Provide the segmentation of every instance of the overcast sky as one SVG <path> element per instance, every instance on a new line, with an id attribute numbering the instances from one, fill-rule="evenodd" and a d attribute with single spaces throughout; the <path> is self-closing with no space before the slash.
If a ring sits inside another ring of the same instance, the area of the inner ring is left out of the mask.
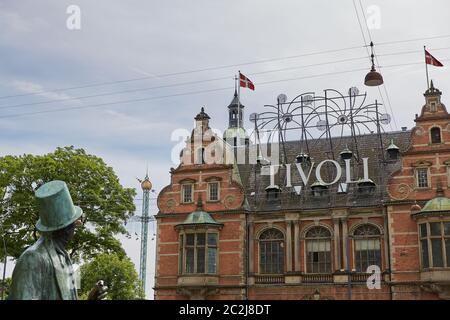
<path id="1" fill-rule="evenodd" d="M 140 188 L 135 177 L 144 177 L 147 163 L 150 177 L 157 192 L 169 183 L 169 168 L 177 165 L 171 161 L 172 149 L 179 141 L 171 141 L 171 133 L 178 128 L 192 129 L 194 117 L 202 106 L 211 117 L 211 126 L 223 131 L 226 127 L 227 107 L 233 96 L 233 78 L 239 69 L 255 83 L 256 91 L 242 90 L 241 100 L 245 107 L 245 125 L 249 128 L 248 115 L 253 112 L 263 112 L 263 104 L 274 104 L 278 94 L 283 93 L 292 98 L 300 93 L 310 91 L 318 93 L 329 87 L 345 92 L 353 85 L 368 93 L 368 100 L 390 101 L 387 110 L 395 119 L 388 129 L 393 130 L 413 126 L 414 114 L 419 112 L 424 100 L 422 95 L 426 87 L 423 45 L 445 65 L 450 59 L 450 35 L 449 22 L 450 3 L 446 0 L 436 1 L 361 1 L 385 81 L 385 88 L 381 88 L 382 98 L 377 88 L 364 87 L 365 70 L 351 71 L 370 67 L 353 1 L 256 0 L 136 1 L 102 0 L 92 1 L 0 0 L 0 156 L 8 154 L 45 154 L 60 146 L 74 145 L 101 157 L 113 167 L 126 187 Z M 444 104 L 450 88 L 448 68 L 430 67 L 430 74 L 438 88 L 442 90 Z M 81 30 L 68 30 L 66 23 L 69 16 L 66 12 L 69 5 L 78 5 L 81 10 Z M 123 240 L 124 246 L 137 267 L 139 262 L 139 242 L 135 236 L 130 240 Z M 154 241 L 150 241 L 147 293 L 152 298 L 154 266 Z M 359 1 L 355 0 L 367 42 L 369 38 Z M 37 113 L 34 112 L 79 107 L 61 112 Z M 399 41 L 430 37 L 440 38 L 403 42 Z M 85 88 L 55 91 L 51 90 L 81 86 Z M 157 209 L 152 199 L 151 213 L 156 215 Z M 188 85 L 169 86 L 177 83 L 195 82 Z M 288 69 L 283 71 L 260 73 L 277 69 Z M 131 231 L 139 233 L 139 225 Z M 92 95 L 102 95 L 97 97 L 79 98 Z M 254 63 L 262 60 L 272 60 L 264 63 Z M 329 53 L 305 55 L 325 51 Z M 149 90 L 129 91 L 153 87 Z M 416 63 L 399 67 L 394 65 Z M 203 81 L 218 78 L 222 80 Z M 122 81 L 143 78 L 135 81 Z"/>

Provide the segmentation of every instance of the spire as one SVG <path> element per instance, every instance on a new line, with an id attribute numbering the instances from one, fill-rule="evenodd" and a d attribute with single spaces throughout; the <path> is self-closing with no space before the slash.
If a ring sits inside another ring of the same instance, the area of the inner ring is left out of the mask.
<path id="1" fill-rule="evenodd" d="M 439 89 L 435 88 L 434 85 L 433 80 L 431 80 L 429 89 L 426 90 L 424 95 L 426 96 L 424 97 L 438 95 L 440 96 L 442 93 Z"/>

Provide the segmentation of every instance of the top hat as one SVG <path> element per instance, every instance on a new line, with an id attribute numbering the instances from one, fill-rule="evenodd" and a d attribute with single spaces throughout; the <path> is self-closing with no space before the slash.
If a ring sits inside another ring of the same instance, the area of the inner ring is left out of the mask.
<path id="1" fill-rule="evenodd" d="M 35 191 L 35 196 L 38 202 L 39 208 L 39 214 L 40 218 L 36 225 L 37 230 L 43 232 L 49 232 L 62 229 L 70 225 L 81 217 L 83 212 L 81 208 L 77 206 L 74 206 L 67 186 L 64 181 L 55 180 L 44 184 Z"/>

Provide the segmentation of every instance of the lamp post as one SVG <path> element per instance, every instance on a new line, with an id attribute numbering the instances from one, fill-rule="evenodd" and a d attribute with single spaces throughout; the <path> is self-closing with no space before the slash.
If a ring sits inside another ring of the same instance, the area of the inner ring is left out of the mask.
<path id="1" fill-rule="evenodd" d="M 5 281 L 6 277 L 7 257 L 7 253 L 5 235 L 2 223 L 0 224 L 2 235 L 4 251 L 4 264 L 2 280 L 1 293 L 1 300 L 4 300 L 4 293 L 6 288 Z M 1 198 L 1 202 L 3 203 L 5 195 L 6 195 L 6 188 L 5 188 Z"/>

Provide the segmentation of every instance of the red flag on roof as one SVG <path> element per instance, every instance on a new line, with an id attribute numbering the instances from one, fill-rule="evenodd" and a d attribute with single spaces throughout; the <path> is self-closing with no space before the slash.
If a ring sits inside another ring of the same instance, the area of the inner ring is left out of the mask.
<path id="1" fill-rule="evenodd" d="M 247 77 L 239 72 L 240 87 L 247 88 L 252 89 L 250 90 L 255 90 L 255 87 L 251 80 L 247 78 Z"/>
<path id="2" fill-rule="evenodd" d="M 426 64 L 427 64 L 439 67 L 443 67 L 443 64 L 435 58 L 426 50 L 425 51 L 425 60 Z"/>

